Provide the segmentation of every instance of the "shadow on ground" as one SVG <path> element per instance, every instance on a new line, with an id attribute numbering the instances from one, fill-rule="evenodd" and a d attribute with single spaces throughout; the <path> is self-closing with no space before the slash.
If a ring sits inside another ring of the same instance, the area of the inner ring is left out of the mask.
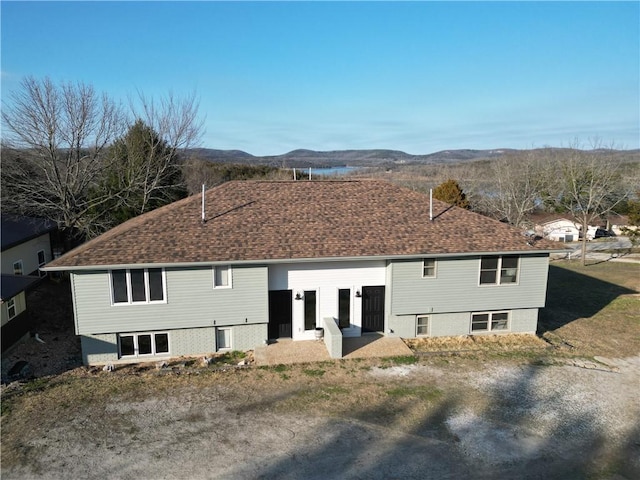
<path id="1" fill-rule="evenodd" d="M 580 318 L 588 318 L 593 316 L 603 309 L 619 296 L 638 293 L 630 289 L 564 268 L 550 265 L 548 281 L 546 306 L 541 310 L 539 319 L 538 332 L 542 334 L 546 332 L 555 330 Z"/>

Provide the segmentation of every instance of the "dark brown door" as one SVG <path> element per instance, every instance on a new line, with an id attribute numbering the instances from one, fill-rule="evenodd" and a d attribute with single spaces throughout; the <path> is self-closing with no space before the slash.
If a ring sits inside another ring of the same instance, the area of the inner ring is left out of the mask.
<path id="1" fill-rule="evenodd" d="M 385 294 L 385 286 L 368 286 L 362 288 L 362 328 L 363 332 L 382 332 L 384 329 L 384 314 L 385 308 L 384 304 Z"/>
<path id="2" fill-rule="evenodd" d="M 270 339 L 285 338 L 292 336 L 292 290 L 279 290 L 277 291 L 269 291 L 269 313 L 268 334 Z"/>

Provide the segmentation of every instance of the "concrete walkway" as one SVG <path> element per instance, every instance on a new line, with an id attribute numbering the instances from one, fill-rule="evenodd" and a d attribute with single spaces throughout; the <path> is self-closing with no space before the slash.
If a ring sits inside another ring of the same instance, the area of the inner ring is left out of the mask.
<path id="1" fill-rule="evenodd" d="M 264 346 L 255 347 L 254 356 L 256 365 L 270 365 L 328 361 L 332 360 L 323 341 L 312 340 L 308 341 L 294 341 L 290 339 L 280 339 L 274 343 Z M 399 337 L 387 337 L 377 334 L 372 334 L 359 337 L 343 338 L 343 358 L 349 359 L 358 358 L 391 357 L 413 355 L 413 353 Z"/>

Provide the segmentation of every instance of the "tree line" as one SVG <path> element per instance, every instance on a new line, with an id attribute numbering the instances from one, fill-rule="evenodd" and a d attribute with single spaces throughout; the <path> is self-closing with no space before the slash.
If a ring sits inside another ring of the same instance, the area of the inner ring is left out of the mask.
<path id="1" fill-rule="evenodd" d="M 596 144 L 590 149 L 578 148 L 578 145 L 562 149 L 546 149 L 513 153 L 491 161 L 466 164 L 451 168 L 423 170 L 422 182 L 414 174 L 411 187 L 419 189 L 434 188 L 433 193 L 435 198 L 475 211 L 526 230 L 533 227 L 532 215 L 536 213 L 554 213 L 561 214 L 574 222 L 582 232 L 587 232 L 588 225 L 602 225 L 611 214 L 623 214 L 628 216 L 630 225 L 640 225 L 640 162 L 637 154 L 623 155 L 617 150 Z M 583 260 L 585 256 L 587 237 L 583 234 Z M 630 230 L 628 234 L 635 240 L 637 232 Z"/>
<path id="2" fill-rule="evenodd" d="M 125 107 L 110 97 L 81 82 L 56 84 L 49 78 L 26 77 L 18 90 L 9 93 L 3 100 L 1 201 L 3 211 L 48 218 L 56 221 L 65 236 L 74 243 L 91 238 L 126 220 L 199 191 L 203 183 L 210 187 L 228 180 L 254 178 L 277 179 L 291 178 L 289 171 L 263 165 L 214 164 L 189 155 L 189 149 L 197 145 L 203 135 L 203 123 L 195 94 L 180 98 L 170 95 L 155 100 L 140 94 Z M 588 150 L 575 143 L 568 148 L 525 150 L 494 159 L 453 165 L 407 166 L 392 172 L 381 171 L 379 175 L 414 189 L 425 191 L 433 187 L 435 197 L 525 229 L 530 227 L 530 215 L 537 211 L 565 213 L 585 231 L 588 224 L 611 212 L 629 214 L 632 221 L 640 215 L 640 163 L 637 153 L 629 156 L 595 142 Z"/>
<path id="3" fill-rule="evenodd" d="M 179 98 L 170 94 L 157 100 L 140 95 L 126 107 L 87 84 L 69 82 L 57 84 L 48 78 L 26 77 L 18 90 L 12 92 L 3 100 L 2 173 L 1 179 L 2 211 L 52 219 L 56 221 L 65 238 L 72 244 L 89 239 L 128 219 L 199 191 L 202 183 L 212 186 L 230 179 L 270 175 L 277 169 L 261 166 L 216 166 L 186 155 L 187 150 L 201 140 L 203 125 L 195 95 Z"/>

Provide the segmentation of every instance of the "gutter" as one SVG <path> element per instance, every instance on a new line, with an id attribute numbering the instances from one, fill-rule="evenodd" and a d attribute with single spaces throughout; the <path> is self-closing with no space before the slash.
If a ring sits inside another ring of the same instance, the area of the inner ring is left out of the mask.
<path id="1" fill-rule="evenodd" d="M 281 259 L 259 259 L 191 262 L 176 262 L 112 264 L 97 265 L 40 267 L 40 270 L 47 272 L 82 271 L 146 268 L 164 268 L 209 267 L 219 265 L 265 265 L 299 263 L 338 262 L 367 261 L 412 260 L 427 258 L 436 258 L 469 257 L 504 255 L 533 255 L 557 253 L 570 253 L 570 249 L 564 248 L 560 249 L 509 251 L 492 251 L 457 253 L 445 253 L 433 254 L 428 252 L 417 254 L 376 256 L 336 257 L 285 258 Z"/>

